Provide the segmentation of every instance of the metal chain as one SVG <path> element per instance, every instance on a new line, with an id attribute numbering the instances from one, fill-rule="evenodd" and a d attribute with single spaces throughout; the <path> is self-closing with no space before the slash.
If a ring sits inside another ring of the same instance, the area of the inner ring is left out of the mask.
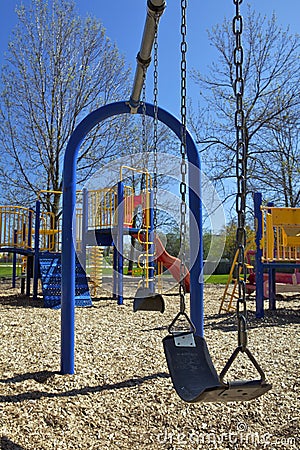
<path id="1" fill-rule="evenodd" d="M 247 165 L 247 155 L 245 137 L 245 116 L 243 108 L 244 81 L 243 74 L 243 49 L 241 40 L 243 28 L 243 20 L 240 14 L 240 5 L 243 0 L 232 0 L 236 7 L 236 11 L 233 20 L 233 32 L 235 36 L 234 63 L 236 71 L 236 75 L 234 83 L 234 91 L 236 99 L 235 125 L 236 131 L 236 170 L 237 184 L 236 207 L 238 222 L 236 238 L 238 250 L 238 265 L 237 270 L 238 292 L 237 308 L 238 330 L 238 344 L 242 349 L 242 351 L 246 349 L 247 343 L 247 316 L 246 293 L 245 285 L 246 280 L 245 248 L 247 239 L 245 226 L 246 206 L 246 187 Z"/>
<path id="2" fill-rule="evenodd" d="M 143 85 L 142 102 L 142 152 L 143 158 L 142 162 L 143 166 L 143 170 L 146 170 L 147 166 L 146 161 L 145 154 L 147 151 L 147 147 L 146 126 L 146 89 L 145 78 L 146 72 L 144 72 L 144 81 Z M 144 226 L 145 222 L 145 208 L 142 208 L 142 226 Z M 144 179 L 142 179 L 141 186 L 141 191 L 145 190 L 144 183 Z"/>
<path id="3" fill-rule="evenodd" d="M 143 83 L 142 100 L 142 144 L 143 162 L 143 166 L 144 170 L 146 168 L 145 157 L 144 153 L 146 153 L 147 149 L 146 129 L 146 71 L 144 67 Z"/>
<path id="4" fill-rule="evenodd" d="M 157 228 L 157 199 L 158 187 L 157 178 L 158 174 L 157 161 L 157 156 L 158 148 L 157 150 L 158 140 L 158 28 L 159 16 L 157 13 L 155 16 L 155 25 L 154 48 L 154 53 L 153 92 L 154 115 L 153 132 L 153 147 L 154 145 L 153 154 L 154 159 L 153 164 L 153 221 L 154 233 Z M 156 272 L 154 269 L 153 275 L 153 279 L 154 285 L 156 282 Z"/>
<path id="5" fill-rule="evenodd" d="M 147 68 L 143 67 L 144 72 L 143 75 L 143 80 L 142 103 L 142 147 L 143 161 L 142 161 L 144 171 L 146 168 L 146 161 L 145 154 L 147 151 L 146 125 L 146 69 Z M 142 267 L 142 287 L 146 287 L 145 286 L 146 273 L 145 260 L 141 263 Z M 142 225 L 140 226 L 144 227 L 145 221 L 145 208 L 142 208 Z M 141 186 L 141 193 L 145 189 L 144 184 L 144 179 L 142 179 Z"/>
<path id="6" fill-rule="evenodd" d="M 154 153 L 154 165 L 153 170 L 154 174 L 153 185 L 153 195 L 154 221 L 154 228 L 156 231 L 157 225 L 157 190 L 158 192 L 157 175 L 158 170 L 157 167 L 157 156 L 158 148 L 157 150 L 158 138 L 158 28 L 159 16 L 157 13 L 155 16 L 155 26 L 154 49 L 154 69 L 153 92 L 154 116 L 154 125 L 153 123 L 154 131 L 153 139 Z"/>
<path id="7" fill-rule="evenodd" d="M 180 192 L 181 196 L 180 217 L 180 257 L 181 261 L 180 270 L 180 282 L 179 286 L 180 302 L 180 312 L 185 313 L 185 287 L 184 278 L 186 274 L 185 264 L 186 258 L 186 235 L 187 231 L 186 220 L 187 209 L 186 198 L 187 187 L 186 180 L 187 171 L 186 154 L 186 80 L 187 76 L 186 63 L 186 54 L 187 50 L 186 33 L 187 29 L 186 24 L 186 18 L 187 0 L 181 0 L 181 125 L 182 123 L 181 132 L 181 144 L 180 148 L 181 154 L 181 175 Z"/>

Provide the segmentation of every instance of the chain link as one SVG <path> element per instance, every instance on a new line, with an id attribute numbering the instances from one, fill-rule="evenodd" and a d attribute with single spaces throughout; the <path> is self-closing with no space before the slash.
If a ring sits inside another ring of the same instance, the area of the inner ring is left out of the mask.
<path id="1" fill-rule="evenodd" d="M 186 24 L 186 20 L 187 0 L 181 0 L 181 122 L 182 126 L 181 131 L 181 144 L 180 148 L 181 156 L 181 175 L 180 192 L 181 196 L 180 217 L 180 257 L 181 261 L 180 270 L 180 282 L 179 286 L 180 302 L 180 312 L 185 313 L 185 287 L 184 278 L 186 274 L 185 261 L 186 263 L 186 238 L 187 230 L 186 221 L 187 209 L 186 198 L 187 190 L 186 177 L 187 173 L 186 152 L 186 117 L 187 113 L 186 102 L 186 81 L 187 77 L 186 62 L 187 45 L 186 38 L 187 27 Z"/>
<path id="2" fill-rule="evenodd" d="M 237 270 L 238 292 L 237 308 L 238 330 L 238 343 L 244 351 L 247 345 L 247 321 L 246 288 L 245 290 L 246 276 L 245 249 L 247 236 L 246 235 L 245 221 L 246 211 L 246 187 L 247 165 L 247 152 L 245 138 L 245 116 L 243 106 L 244 83 L 243 72 L 243 61 L 244 57 L 242 43 L 243 20 L 240 11 L 240 5 L 243 0 L 232 0 L 236 7 L 235 15 L 233 19 L 233 32 L 235 36 L 235 46 L 233 54 L 236 74 L 233 86 L 236 100 L 235 125 L 236 133 L 236 172 L 237 184 L 236 207 L 238 222 L 236 238 L 238 249 L 238 265 Z"/>
<path id="3" fill-rule="evenodd" d="M 146 166 L 146 159 L 144 154 L 147 152 L 147 147 L 146 126 L 146 70 L 144 69 L 143 81 L 142 102 L 142 143 L 143 163 L 143 167 L 145 170 Z"/>
<path id="4" fill-rule="evenodd" d="M 143 160 L 142 162 L 144 171 L 146 168 L 146 157 L 145 153 L 147 152 L 147 148 L 146 125 L 146 69 L 144 66 L 143 79 L 142 104 L 142 149 Z M 142 287 L 145 287 L 146 279 L 146 268 L 145 261 L 144 259 L 142 263 L 141 261 L 142 271 Z M 146 220 L 145 215 L 145 208 L 142 208 L 142 227 L 144 227 L 145 221 Z M 142 178 L 141 185 L 141 190 L 142 192 L 145 188 L 144 184 L 145 184 L 144 178 Z"/>
<path id="5" fill-rule="evenodd" d="M 154 49 L 154 71 L 153 92 L 154 116 L 154 125 L 153 123 L 154 130 L 153 143 L 154 149 L 153 153 L 154 157 L 154 164 L 153 171 L 154 175 L 153 184 L 153 198 L 154 220 L 154 228 L 156 231 L 157 225 L 157 199 L 158 183 L 157 179 L 158 175 L 157 160 L 157 156 L 158 148 L 157 150 L 158 138 L 158 28 L 159 16 L 157 13 L 155 16 L 155 26 Z"/>
<path id="6" fill-rule="evenodd" d="M 158 30 L 159 14 L 156 14 L 154 19 L 155 21 L 154 50 L 154 56 L 153 89 L 153 99 L 154 111 L 153 134 L 153 159 L 154 157 L 153 166 L 153 221 L 154 233 L 157 229 L 157 201 L 158 185 L 157 178 L 158 174 L 157 161 L 157 156 L 158 148 L 157 150 L 158 140 Z M 156 280 L 156 270 L 153 273 L 153 281 L 155 286 Z"/>

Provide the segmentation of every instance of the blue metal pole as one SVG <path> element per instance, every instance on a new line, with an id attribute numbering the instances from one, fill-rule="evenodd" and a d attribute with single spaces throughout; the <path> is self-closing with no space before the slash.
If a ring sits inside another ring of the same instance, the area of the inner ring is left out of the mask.
<path id="1" fill-rule="evenodd" d="M 117 299 L 117 262 L 118 254 L 117 249 L 115 244 L 113 244 L 113 299 Z"/>
<path id="2" fill-rule="evenodd" d="M 63 180 L 63 207 L 62 260 L 62 297 L 61 320 L 61 373 L 74 373 L 74 337 L 75 315 L 75 249 L 73 241 L 73 217 L 75 205 L 76 183 L 76 166 L 78 151 L 83 140 L 94 126 L 112 116 L 131 113 L 128 102 L 124 101 L 106 105 L 94 111 L 81 121 L 74 131 L 68 143 L 64 159 Z M 193 263 L 190 273 L 190 294 L 191 318 L 195 326 L 197 335 L 203 336 L 203 266 L 202 243 L 202 217 L 200 159 L 197 148 L 189 132 L 187 130 L 187 158 L 190 163 L 189 168 L 188 181 L 189 185 L 190 227 L 190 258 Z M 171 129 L 180 141 L 182 125 L 180 121 L 165 110 L 158 108 L 158 120 Z M 154 117 L 154 106 L 146 103 L 146 115 Z M 144 108 L 139 106 L 138 113 L 143 114 Z"/>
<path id="3" fill-rule="evenodd" d="M 16 286 L 16 274 L 17 256 L 15 250 L 13 253 L 13 259 L 12 276 L 12 288 L 15 288 Z M 13 235 L 13 242 L 15 247 L 17 247 L 17 239 L 18 233 L 16 229 L 15 228 Z"/>
<path id="4" fill-rule="evenodd" d="M 33 261 L 33 257 L 34 256 L 30 255 L 27 260 L 26 285 L 26 296 L 30 296 L 30 287 L 32 273 Z M 29 227 L 28 234 L 28 243 L 32 244 L 31 243 L 32 223 L 32 210 L 29 210 L 28 221 L 28 229 Z"/>
<path id="5" fill-rule="evenodd" d="M 40 201 L 38 200 L 36 201 L 35 214 L 35 226 L 34 247 L 34 263 L 33 284 L 33 299 L 36 300 L 38 295 L 38 285 L 39 263 L 39 243 L 40 221 Z"/>
<path id="6" fill-rule="evenodd" d="M 262 213 L 261 209 L 262 199 L 262 193 L 254 193 L 254 203 L 255 225 L 256 234 L 255 239 L 256 248 L 255 259 L 255 263 L 256 277 L 255 276 L 256 283 L 256 318 L 264 318 L 264 291 L 263 287 L 264 279 L 263 273 L 262 252 L 261 244 L 262 236 Z"/>
<path id="7" fill-rule="evenodd" d="M 271 265 L 268 270 L 268 284 L 269 304 L 269 309 L 271 310 L 275 310 L 276 308 L 276 271 L 275 267 Z M 267 205 L 269 208 L 274 207 L 274 203 L 272 202 L 268 202 Z M 272 209 L 268 210 L 268 213 L 272 213 Z"/>
<path id="8" fill-rule="evenodd" d="M 276 271 L 275 267 L 269 267 L 268 274 L 268 279 L 269 287 L 268 285 L 269 291 L 269 309 L 272 310 L 276 310 Z"/>
<path id="9" fill-rule="evenodd" d="M 190 220 L 190 281 L 190 311 L 191 319 L 196 328 L 196 334 L 202 337 L 204 336 L 204 288 L 203 265 L 203 233 L 202 218 L 201 181 L 201 172 L 199 155 L 191 136 L 187 133 L 187 155 L 189 160 L 188 171 Z"/>
<path id="10" fill-rule="evenodd" d="M 123 254 L 124 249 L 123 248 L 123 234 L 124 224 L 124 186 L 122 181 L 118 181 L 117 202 L 118 208 L 117 215 L 118 219 L 117 224 L 117 268 L 118 282 L 117 297 L 117 301 L 118 305 L 123 305 L 123 263 L 124 259 Z"/>
<path id="11" fill-rule="evenodd" d="M 73 235 L 74 214 L 76 215 L 75 205 L 76 203 L 76 165 L 77 155 L 81 141 L 74 132 L 67 147 L 65 156 L 63 182 L 63 211 L 62 234 L 62 253 L 61 257 L 62 263 L 62 280 L 61 317 L 61 374 L 73 374 L 75 369 L 74 365 L 75 353 L 75 249 Z"/>

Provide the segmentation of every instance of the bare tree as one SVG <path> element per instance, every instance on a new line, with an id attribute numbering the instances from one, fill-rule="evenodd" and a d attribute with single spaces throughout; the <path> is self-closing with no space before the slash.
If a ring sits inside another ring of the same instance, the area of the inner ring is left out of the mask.
<path id="1" fill-rule="evenodd" d="M 74 3 L 67 0 L 55 0 L 51 2 L 44 0 L 32 0 L 30 8 L 22 5 L 17 9 L 18 21 L 6 54 L 6 64 L 2 69 L 1 118 L 0 126 L 2 163 L 0 170 L 2 181 L 2 198 L 8 201 L 30 202 L 41 189 L 60 191 L 62 187 L 62 161 L 67 142 L 79 121 L 91 111 L 109 102 L 128 98 L 128 81 L 129 71 L 117 49 L 105 35 L 105 30 L 100 22 L 90 17 L 83 19 L 77 15 Z M 95 128 L 82 145 L 78 163 L 79 182 L 85 181 L 96 169 L 100 162 L 111 157 L 115 152 L 122 131 L 128 118 L 124 116 L 123 121 L 110 119 Z M 47 208 L 57 214 L 59 200 L 59 195 L 47 196 Z"/>
<path id="2" fill-rule="evenodd" d="M 300 79 L 299 36 L 290 34 L 289 29 L 283 30 L 277 23 L 275 13 L 269 20 L 253 11 L 249 6 L 243 21 L 242 43 L 244 48 L 244 88 L 245 138 L 248 172 L 248 191 L 267 189 L 270 197 L 278 197 L 277 193 L 285 191 L 287 181 L 285 176 L 281 178 L 273 175 L 285 172 L 286 166 L 283 153 L 289 151 L 290 165 L 299 159 L 299 148 L 296 136 L 299 125 Z M 222 24 L 215 26 L 209 34 L 209 38 L 219 55 L 218 60 L 212 64 L 208 75 L 205 76 L 195 69 L 191 75 L 200 88 L 201 104 L 201 113 L 191 118 L 191 125 L 195 133 L 202 152 L 205 169 L 209 168 L 210 175 L 223 191 L 224 198 L 234 194 L 233 190 L 228 190 L 228 180 L 235 177 L 235 133 L 234 126 L 235 104 L 234 88 L 235 76 L 234 56 L 235 38 L 232 29 L 232 20 L 225 20 Z M 298 190 L 293 190 L 285 200 L 290 207 L 299 201 Z M 287 142 L 287 137 L 292 128 L 293 142 L 293 157 L 288 149 L 292 141 Z M 294 176 L 298 170 L 293 170 Z"/>
<path id="3" fill-rule="evenodd" d="M 270 130 L 267 134 L 265 144 L 266 153 L 268 153 L 268 157 L 262 158 L 257 158 L 253 162 L 253 170 L 255 170 L 255 179 L 250 179 L 249 183 L 253 190 L 259 186 L 261 191 L 264 190 L 264 201 L 273 201 L 277 205 L 282 205 L 288 207 L 300 207 L 300 130 L 296 123 L 290 124 L 283 120 L 281 126 Z"/>

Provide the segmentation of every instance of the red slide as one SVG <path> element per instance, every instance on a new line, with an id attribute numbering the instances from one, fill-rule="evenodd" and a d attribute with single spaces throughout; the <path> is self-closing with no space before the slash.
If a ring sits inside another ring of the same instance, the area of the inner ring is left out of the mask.
<path id="1" fill-rule="evenodd" d="M 158 236 L 155 236 L 154 243 L 155 241 L 155 248 L 157 257 L 156 259 L 161 262 L 166 269 L 168 269 L 176 281 L 180 282 L 181 268 L 181 261 L 180 259 L 170 255 L 166 250 Z M 190 292 L 190 274 L 187 268 L 185 266 L 185 274 L 184 281 L 186 292 Z"/>

